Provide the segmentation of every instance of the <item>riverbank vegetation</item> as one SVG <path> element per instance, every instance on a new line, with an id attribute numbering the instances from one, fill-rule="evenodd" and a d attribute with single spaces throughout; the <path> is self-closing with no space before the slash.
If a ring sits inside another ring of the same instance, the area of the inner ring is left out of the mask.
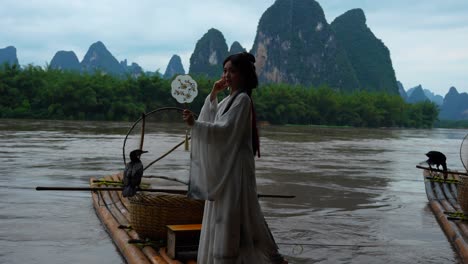
<path id="1" fill-rule="evenodd" d="M 468 128 L 468 120 L 439 120 L 434 123 L 434 127 L 441 128 L 464 128 L 464 129 Z"/>
<path id="2" fill-rule="evenodd" d="M 0 69 L 0 118 L 23 118 L 81 120 L 122 120 L 129 121 L 136 120 L 142 112 L 147 112 L 163 106 L 181 106 L 170 96 L 170 81 L 157 76 L 143 75 L 137 78 L 119 78 L 101 73 L 91 74 L 81 74 L 74 72 L 66 72 L 34 66 L 29 66 L 22 69 L 17 66 L 3 65 Z M 437 119 L 438 109 L 435 104 L 428 102 L 407 105 L 400 96 L 381 93 L 373 93 L 361 91 L 350 93 L 341 93 L 327 87 L 306 87 L 281 84 L 267 84 L 260 87 L 253 92 L 258 119 L 274 124 L 292 124 L 370 127 L 432 127 Z M 195 78 L 198 83 L 199 95 L 189 107 L 196 111 L 200 109 L 213 84 L 212 80 L 201 78 Z"/>

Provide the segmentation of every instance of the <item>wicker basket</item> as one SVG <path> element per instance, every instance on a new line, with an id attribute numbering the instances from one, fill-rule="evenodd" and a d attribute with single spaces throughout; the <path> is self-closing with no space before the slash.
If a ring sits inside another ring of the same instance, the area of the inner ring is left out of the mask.
<path id="1" fill-rule="evenodd" d="M 130 213 L 130 220 L 132 228 L 143 238 L 148 238 L 152 240 L 166 240 L 167 236 L 167 232 L 166 225 L 191 224 L 195 224 L 202 223 L 204 205 L 204 201 L 192 200 L 182 195 L 157 193 L 142 193 L 129 198 L 130 205 L 129 209 Z"/>
<path id="2" fill-rule="evenodd" d="M 457 197 L 461 208 L 465 214 L 468 214 L 468 176 L 466 176 L 460 175 L 459 177 L 460 181 L 458 185 L 457 192 L 458 197 Z"/>

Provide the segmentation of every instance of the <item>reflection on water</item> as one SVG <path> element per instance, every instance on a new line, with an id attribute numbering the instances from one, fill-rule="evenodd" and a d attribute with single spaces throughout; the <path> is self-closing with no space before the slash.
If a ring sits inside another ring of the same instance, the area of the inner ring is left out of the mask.
<path id="1" fill-rule="evenodd" d="M 293 263 L 455 263 L 459 261 L 456 255 L 427 205 L 421 172 L 415 168 L 415 164 L 425 159 L 424 153 L 430 150 L 440 150 L 447 155 L 449 169 L 462 169 L 458 154 L 459 147 L 466 131 L 444 129 L 422 130 L 362 129 L 309 127 L 266 127 L 261 130 L 262 157 L 257 160 L 257 179 L 259 192 L 273 194 L 295 194 L 296 199 L 262 199 L 261 203 L 268 222 L 283 254 Z M 95 214 L 89 193 L 35 192 L 34 186 L 87 186 L 89 177 L 101 177 L 123 169 L 122 150 L 123 140 L 132 124 L 123 122 L 83 122 L 8 120 L 0 120 L 0 189 L 0 263 L 124 263 Z M 146 134 L 144 145 L 148 152 L 143 161 L 146 165 L 184 139 L 185 127 L 159 124 Z M 181 148 L 146 171 L 145 175 L 161 175 L 187 180 L 189 154 Z M 139 146 L 137 129 L 129 136 L 126 152 Z M 154 184 L 175 185 L 170 182 L 150 180 Z"/>

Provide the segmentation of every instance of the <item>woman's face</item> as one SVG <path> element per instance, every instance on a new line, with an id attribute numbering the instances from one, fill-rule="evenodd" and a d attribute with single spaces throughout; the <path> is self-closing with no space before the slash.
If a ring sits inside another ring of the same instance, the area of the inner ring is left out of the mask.
<path id="1" fill-rule="evenodd" d="M 227 61 L 224 66 L 223 77 L 225 79 L 227 86 L 228 86 L 234 91 L 238 89 L 241 83 L 241 76 L 239 71 L 236 67 L 232 65 L 231 61 Z"/>

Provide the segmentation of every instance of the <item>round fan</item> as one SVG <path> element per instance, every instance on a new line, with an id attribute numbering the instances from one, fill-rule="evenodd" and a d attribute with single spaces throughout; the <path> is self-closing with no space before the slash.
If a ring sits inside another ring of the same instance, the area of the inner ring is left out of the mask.
<path id="1" fill-rule="evenodd" d="M 196 80 L 195 82 L 190 75 L 179 75 L 172 81 L 171 86 L 171 92 L 173 97 L 180 103 L 191 103 L 197 95 L 198 93 Z"/>
<path id="2" fill-rule="evenodd" d="M 461 144 L 460 151 L 460 158 L 463 165 L 466 171 L 468 172 L 468 133 L 464 138 Z"/>
<path id="3" fill-rule="evenodd" d="M 155 169 L 148 170 L 152 165 L 161 160 L 170 154 L 175 152 L 179 147 L 185 143 L 185 151 L 179 151 L 177 155 L 173 155 L 158 164 L 158 172 L 168 174 L 182 175 L 187 174 L 188 168 L 188 143 L 189 139 L 187 126 L 182 121 L 182 113 L 184 109 L 176 107 L 163 107 L 142 115 L 133 125 L 128 132 L 124 140 L 123 149 L 123 160 L 125 167 L 127 164 L 127 158 L 132 150 L 142 150 L 146 152 L 139 158 L 143 164 L 145 173 L 155 172 Z M 188 103 L 192 102 L 198 93 L 196 81 L 192 79 L 190 75 L 179 75 L 171 82 L 172 92 L 172 97 L 180 103 L 184 103 L 188 109 Z"/>

